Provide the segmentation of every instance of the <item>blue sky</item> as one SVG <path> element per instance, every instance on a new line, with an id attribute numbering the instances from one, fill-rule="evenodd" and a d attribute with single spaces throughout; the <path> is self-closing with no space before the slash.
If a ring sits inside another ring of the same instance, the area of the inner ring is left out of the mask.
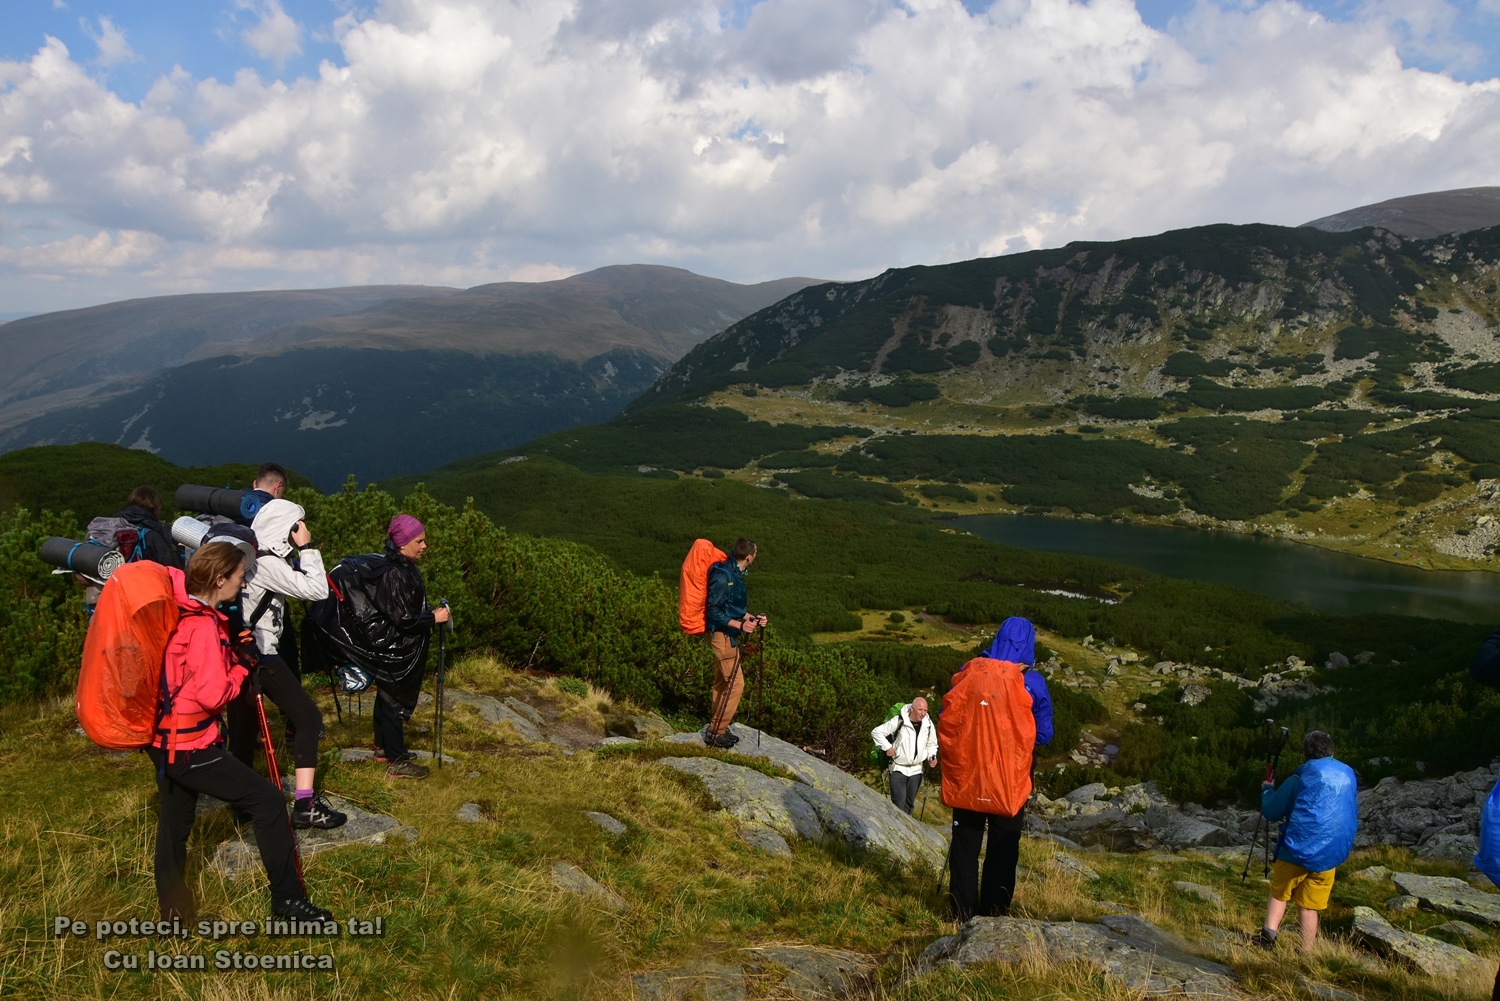
<path id="1" fill-rule="evenodd" d="M 612 263 L 659 262 L 745 282 L 792 274 L 851 279 L 903 264 L 936 262 L 1216 222 L 1298 223 L 1360 204 L 1420 191 L 1500 183 L 1500 0 L 1371 0 L 1364 2 L 1125 0 L 514 0 L 247 0 L 118 4 L 93 0 L 8 0 L 0 41 L 0 316 L 163 292 L 400 281 L 458 285 L 551 278 Z"/>

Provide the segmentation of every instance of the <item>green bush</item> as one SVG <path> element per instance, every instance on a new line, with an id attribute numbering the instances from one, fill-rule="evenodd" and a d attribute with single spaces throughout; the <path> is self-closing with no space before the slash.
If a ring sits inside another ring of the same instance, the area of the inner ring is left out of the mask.
<path id="1" fill-rule="evenodd" d="M 44 511 L 34 516 L 26 507 L 0 513 L 0 567 L 5 567 L 0 582 L 0 703 L 64 689 L 75 683 L 87 624 L 80 580 L 72 575 L 57 575 L 36 556 L 40 543 L 50 536 L 76 536 L 77 526 L 71 515 Z"/>

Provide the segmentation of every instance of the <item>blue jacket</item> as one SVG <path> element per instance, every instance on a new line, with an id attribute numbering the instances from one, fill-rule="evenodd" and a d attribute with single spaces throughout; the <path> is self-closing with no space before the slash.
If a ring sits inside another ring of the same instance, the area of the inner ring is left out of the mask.
<path id="1" fill-rule="evenodd" d="M 1285 820 L 1275 858 L 1299 865 L 1311 872 L 1320 872 L 1335 868 L 1346 860 L 1352 848 L 1358 827 L 1357 780 L 1351 767 L 1331 757 L 1306 761 L 1277 790 L 1263 789 L 1262 813 L 1269 821 Z"/>
<path id="2" fill-rule="evenodd" d="M 1475 867 L 1486 874 L 1495 885 L 1500 886 L 1500 783 L 1497 783 L 1481 806 L 1479 849 L 1472 860 Z M 1470 674 L 1477 682 L 1493 687 L 1500 687 L 1500 629 L 1485 640 L 1471 663 Z"/>
<path id="3" fill-rule="evenodd" d="M 741 631 L 729 625 L 730 620 L 742 620 L 747 613 L 747 594 L 743 572 L 731 557 L 712 566 L 708 575 L 707 624 L 709 632 L 720 632 L 730 636 L 735 641 Z"/>
<path id="4" fill-rule="evenodd" d="M 1026 665 L 1027 669 L 1023 673 L 1023 682 L 1033 701 L 1032 710 L 1036 725 L 1036 744 L 1042 745 L 1051 743 L 1054 734 L 1053 713 L 1049 689 L 1043 676 L 1032 667 L 1034 663 L 1035 627 L 1026 618 L 1010 617 L 1003 622 L 985 656 L 991 659 Z"/>

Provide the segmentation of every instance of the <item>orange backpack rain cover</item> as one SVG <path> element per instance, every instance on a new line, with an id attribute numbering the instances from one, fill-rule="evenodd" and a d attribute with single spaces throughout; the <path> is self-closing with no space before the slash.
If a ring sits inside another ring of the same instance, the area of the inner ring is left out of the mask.
<path id="1" fill-rule="evenodd" d="M 1020 664 L 980 657 L 969 661 L 954 678 L 952 687 L 943 699 L 937 727 L 942 774 L 941 799 L 947 807 L 1013 817 L 1022 810 L 1032 791 L 1031 773 L 1036 735 L 1031 696 L 1025 688 Z"/>
<path id="2" fill-rule="evenodd" d="M 706 609 L 709 569 L 715 564 L 727 560 L 727 555 L 707 540 L 699 538 L 693 544 L 681 568 L 679 607 L 679 622 L 683 632 L 692 635 L 702 634 L 707 630 Z"/>
<path id="3" fill-rule="evenodd" d="M 76 697 L 77 719 L 90 738 L 101 747 L 120 750 L 138 749 L 153 743 L 157 725 L 165 647 L 180 618 L 172 577 L 182 572 L 145 560 L 122 565 L 105 584 L 86 635 Z"/>

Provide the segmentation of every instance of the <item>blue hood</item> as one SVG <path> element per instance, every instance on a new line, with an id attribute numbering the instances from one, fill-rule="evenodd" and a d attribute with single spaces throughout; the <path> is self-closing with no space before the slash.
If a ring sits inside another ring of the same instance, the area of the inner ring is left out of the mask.
<path id="1" fill-rule="evenodd" d="M 1010 617 L 1002 623 L 993 642 L 985 654 L 987 658 L 1032 666 L 1034 662 L 1035 628 L 1029 620 L 1021 617 Z"/>

